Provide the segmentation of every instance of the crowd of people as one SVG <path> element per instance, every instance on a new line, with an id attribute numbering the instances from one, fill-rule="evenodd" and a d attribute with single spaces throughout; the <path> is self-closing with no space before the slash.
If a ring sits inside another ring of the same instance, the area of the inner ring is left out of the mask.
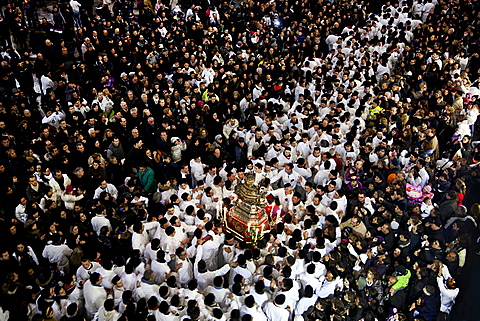
<path id="1" fill-rule="evenodd" d="M 469 258 L 478 254 L 480 206 L 476 196 L 480 184 L 479 103 L 479 0 L 319 1 L 189 1 L 70 0 L 56 2 L 47 17 L 38 14 L 51 4 L 36 0 L 4 1 L 0 18 L 0 254 L 0 320 L 116 321 L 145 320 L 339 321 L 410 320 L 420 321 L 455 320 L 462 313 L 451 313 L 465 282 L 458 282 Z M 248 177 L 267 191 L 265 209 L 273 224 L 256 242 L 238 239 L 226 229 L 221 213 L 233 207 L 239 196 L 236 190 Z"/>

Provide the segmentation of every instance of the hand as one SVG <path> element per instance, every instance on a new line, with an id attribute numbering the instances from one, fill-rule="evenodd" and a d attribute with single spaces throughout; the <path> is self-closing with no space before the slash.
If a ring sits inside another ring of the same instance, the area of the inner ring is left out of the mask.
<path id="1" fill-rule="evenodd" d="M 440 278 L 443 274 L 443 263 L 439 263 L 438 277 L 439 276 Z"/>
<path id="2" fill-rule="evenodd" d="M 238 266 L 238 263 L 236 262 L 233 262 L 229 263 L 230 268 L 231 267 L 235 267 L 234 268 Z"/>

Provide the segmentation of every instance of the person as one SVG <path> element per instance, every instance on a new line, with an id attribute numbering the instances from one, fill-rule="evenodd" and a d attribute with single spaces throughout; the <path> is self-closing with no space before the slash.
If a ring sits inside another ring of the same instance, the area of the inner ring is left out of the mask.
<path id="1" fill-rule="evenodd" d="M 48 192 L 49 188 L 43 183 L 38 181 L 37 177 L 33 176 L 29 178 L 29 183 L 26 190 L 26 195 L 29 201 L 34 202 L 39 202 L 42 197 Z"/>
<path id="2" fill-rule="evenodd" d="M 60 270 L 67 274 L 69 273 L 69 259 L 72 254 L 73 250 L 66 245 L 61 243 L 62 241 L 60 234 L 54 234 L 51 239 L 51 244 L 47 244 L 42 252 L 42 256 L 46 259 L 51 263 L 57 264 L 59 266 Z"/>
<path id="3" fill-rule="evenodd" d="M 114 201 L 118 196 L 118 191 L 116 187 L 113 184 L 109 183 L 108 184 L 106 180 L 104 180 L 99 184 L 101 185 L 97 188 L 95 190 L 93 198 L 95 199 L 99 199 L 101 195 L 101 193 L 105 192 L 109 194 L 113 199 Z"/>
<path id="4" fill-rule="evenodd" d="M 144 164 L 141 164 L 136 175 L 139 179 L 139 181 L 140 185 L 145 192 L 149 193 L 153 193 L 154 190 L 156 185 L 156 181 L 154 175 L 154 171 L 149 167 Z"/>
<path id="5" fill-rule="evenodd" d="M 107 299 L 107 293 L 102 285 L 102 277 L 97 271 L 91 274 L 89 279 L 85 282 L 83 291 L 84 291 L 85 304 L 85 308 L 89 317 L 92 319 L 104 304 Z"/>
<path id="6" fill-rule="evenodd" d="M 286 321 L 290 319 L 290 310 L 289 312 L 290 307 L 283 307 L 283 306 L 285 302 L 285 295 L 283 294 L 278 294 L 275 298 L 273 302 L 271 301 L 267 302 L 264 308 L 265 315 L 266 315 L 268 320 L 277 320 Z"/>
<path id="7" fill-rule="evenodd" d="M 438 319 L 441 320 L 450 320 L 450 315 L 452 308 L 459 293 L 459 290 L 456 285 L 456 280 L 449 275 L 449 270 L 442 263 L 439 268 L 437 279 L 437 284 L 440 291 L 440 297 L 441 301 L 440 312 Z"/>

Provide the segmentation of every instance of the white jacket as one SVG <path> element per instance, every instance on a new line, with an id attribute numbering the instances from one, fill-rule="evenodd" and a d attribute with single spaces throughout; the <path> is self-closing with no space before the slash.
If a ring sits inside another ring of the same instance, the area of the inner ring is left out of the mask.
<path id="1" fill-rule="evenodd" d="M 65 208 L 68 210 L 73 210 L 76 202 L 84 198 L 84 196 L 83 194 L 79 195 L 66 194 L 64 191 L 61 195 L 61 198 L 65 205 Z"/>
<path id="2" fill-rule="evenodd" d="M 438 277 L 437 278 L 437 283 L 440 291 L 441 303 L 440 311 L 449 314 L 455 302 L 455 300 L 459 292 L 459 288 L 453 289 L 448 289 L 445 284 L 444 281 L 445 281 L 444 277 L 440 276 Z"/>
<path id="3" fill-rule="evenodd" d="M 107 297 L 107 293 L 103 286 L 92 285 L 89 279 L 84 285 L 84 291 L 85 307 L 90 318 L 96 314 L 103 305 Z"/>

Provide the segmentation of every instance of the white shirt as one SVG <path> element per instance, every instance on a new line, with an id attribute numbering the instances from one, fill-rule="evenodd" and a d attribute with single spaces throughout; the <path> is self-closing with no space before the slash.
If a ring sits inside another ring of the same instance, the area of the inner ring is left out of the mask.
<path id="1" fill-rule="evenodd" d="M 103 286 L 94 285 L 93 286 L 89 279 L 84 285 L 84 291 L 85 307 L 90 317 L 94 315 L 103 305 L 107 297 L 107 293 L 103 287 Z"/>
<path id="2" fill-rule="evenodd" d="M 70 0 L 69 4 L 70 4 L 73 13 L 79 13 L 81 5 L 78 1 L 74 0 Z"/>
<path id="3" fill-rule="evenodd" d="M 445 284 L 445 280 L 444 277 L 440 276 L 438 277 L 437 278 L 437 282 L 440 292 L 441 304 L 440 311 L 449 314 L 455 302 L 455 300 L 459 292 L 459 288 L 453 289 L 448 289 Z"/>
<path id="4" fill-rule="evenodd" d="M 47 259 L 48 259 L 50 263 L 55 263 L 62 266 L 63 266 L 69 263 L 68 259 L 72 253 L 73 251 L 68 246 L 64 244 L 60 245 L 55 245 L 49 244 L 51 245 L 46 245 L 42 253 L 42 256 Z"/>
<path id="5" fill-rule="evenodd" d="M 107 183 L 107 187 L 104 189 L 100 187 L 98 187 L 95 191 L 93 199 L 98 199 L 100 198 L 100 194 L 104 191 L 109 193 L 110 194 L 112 198 L 117 199 L 118 195 L 118 191 L 116 187 L 113 184 Z"/>
<path id="6" fill-rule="evenodd" d="M 317 296 L 314 295 L 310 298 L 304 297 L 302 298 L 298 301 L 294 311 L 295 315 L 301 315 L 306 311 L 312 306 L 316 304 Z"/>
<path id="7" fill-rule="evenodd" d="M 325 279 L 323 283 L 319 289 L 316 292 L 319 298 L 325 298 L 332 294 L 334 294 L 335 289 L 338 287 L 342 287 L 342 281 L 338 276 L 335 280 L 331 281 L 329 281 Z"/>
<path id="8" fill-rule="evenodd" d="M 107 226 L 111 231 L 111 224 L 109 220 L 103 215 L 97 214 L 96 216 L 91 219 L 91 222 L 93 230 L 96 232 L 97 236 L 100 235 L 100 231 L 102 227 Z"/>
<path id="9" fill-rule="evenodd" d="M 171 272 L 171 270 L 168 265 L 167 263 L 161 263 L 154 259 L 151 263 L 151 269 L 155 274 L 155 283 L 160 284 L 161 284 L 165 281 L 166 275 L 167 274 Z"/>
<path id="10" fill-rule="evenodd" d="M 264 311 L 266 316 L 269 321 L 289 321 L 290 315 L 289 311 L 283 307 L 279 306 L 278 306 L 273 302 L 268 302 L 265 304 Z"/>
<path id="11" fill-rule="evenodd" d="M 88 270 L 83 267 L 82 265 L 77 269 L 76 274 L 77 281 L 79 282 L 86 279 L 89 279 L 91 274 L 95 272 L 102 267 L 101 266 L 99 263 L 95 262 L 91 262 L 90 268 Z"/>

